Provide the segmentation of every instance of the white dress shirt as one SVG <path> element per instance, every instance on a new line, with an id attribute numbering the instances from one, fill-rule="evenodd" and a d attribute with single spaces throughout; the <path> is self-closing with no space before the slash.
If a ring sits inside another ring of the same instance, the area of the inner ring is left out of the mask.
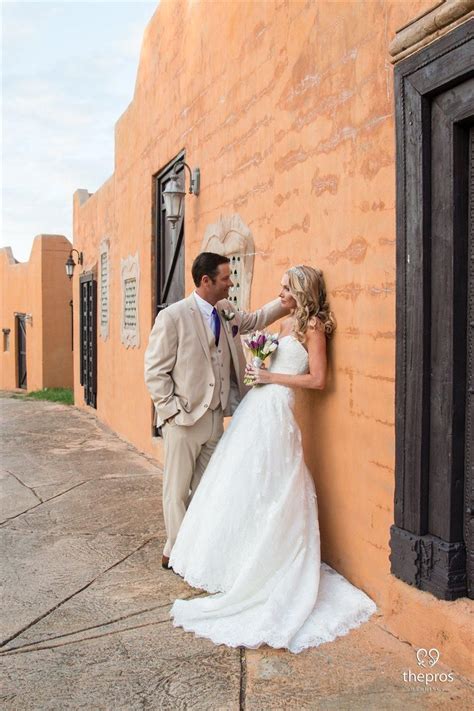
<path id="1" fill-rule="evenodd" d="M 212 333 L 214 333 L 212 312 L 215 307 L 211 304 L 198 295 L 196 291 L 194 291 L 194 296 L 205 323 L 207 323 Z"/>

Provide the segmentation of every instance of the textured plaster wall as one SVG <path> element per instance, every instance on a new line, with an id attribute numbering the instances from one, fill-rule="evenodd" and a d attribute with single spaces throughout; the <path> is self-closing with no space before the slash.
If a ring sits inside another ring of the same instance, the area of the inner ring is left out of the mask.
<path id="1" fill-rule="evenodd" d="M 320 266 L 325 272 L 329 296 L 339 327 L 330 348 L 330 378 L 326 392 L 300 393 L 299 404 L 307 460 L 317 485 L 324 558 L 377 601 L 384 615 L 383 624 L 417 644 L 441 645 L 444 655 L 466 668 L 466 643 L 453 639 L 467 618 L 467 602 L 443 603 L 394 579 L 389 573 L 389 528 L 393 521 L 394 464 L 395 296 L 395 160 L 393 74 L 387 48 L 397 29 L 434 4 L 431 0 L 409 2 L 162 2 L 145 32 L 133 101 L 117 123 L 115 172 L 108 182 L 81 206 L 75 201 L 75 246 L 85 251 L 91 266 L 98 258 L 98 244 L 105 235 L 111 237 L 111 334 L 108 343 L 99 341 L 98 416 L 141 449 L 161 458 L 161 447 L 150 440 L 151 409 L 143 378 L 143 355 L 152 322 L 152 177 L 184 148 L 187 162 L 202 169 L 201 196 L 186 198 L 186 239 L 187 292 L 192 288 L 188 267 L 198 251 L 207 226 L 224 214 L 238 213 L 254 234 L 256 252 L 251 301 L 253 308 L 277 295 L 282 272 L 295 262 Z M 141 261 L 140 328 L 142 339 L 140 349 L 125 349 L 120 343 L 120 260 L 138 249 Z M 430 631 L 426 638 L 421 631 L 424 623 Z"/>

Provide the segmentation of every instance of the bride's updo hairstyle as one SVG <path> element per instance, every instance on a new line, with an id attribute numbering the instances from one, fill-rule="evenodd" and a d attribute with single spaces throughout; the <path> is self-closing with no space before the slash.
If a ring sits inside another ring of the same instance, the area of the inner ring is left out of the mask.
<path id="1" fill-rule="evenodd" d="M 309 266 L 302 265 L 291 267 L 287 272 L 290 291 L 296 302 L 294 332 L 299 341 L 304 341 L 306 331 L 310 328 L 319 328 L 324 331 L 327 337 L 331 336 L 336 327 L 336 321 L 330 309 L 326 294 L 326 288 L 322 271 Z"/>

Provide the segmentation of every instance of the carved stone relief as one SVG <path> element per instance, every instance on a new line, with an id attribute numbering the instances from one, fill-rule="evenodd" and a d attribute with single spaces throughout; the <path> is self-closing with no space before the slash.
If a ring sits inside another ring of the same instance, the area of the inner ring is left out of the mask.
<path id="1" fill-rule="evenodd" d="M 255 249 L 253 236 L 249 228 L 243 221 L 239 214 L 235 213 L 230 215 L 221 216 L 217 223 L 209 225 L 206 229 L 201 246 L 201 251 L 211 251 L 229 257 L 232 277 L 234 285 L 229 294 L 229 299 L 238 309 L 249 310 L 251 287 L 253 275 Z"/>
<path id="2" fill-rule="evenodd" d="M 100 328 L 99 332 L 101 337 L 105 340 L 109 337 L 109 327 L 110 309 L 109 294 L 110 268 L 109 249 L 110 245 L 109 240 L 106 238 L 101 241 L 99 252 L 100 298 L 99 302 L 100 306 Z"/>
<path id="3" fill-rule="evenodd" d="M 138 252 L 134 255 L 131 255 L 124 259 L 121 259 L 121 281 L 122 303 L 121 334 L 121 342 L 128 347 L 139 347 L 140 342 L 139 337 L 139 313 L 138 309 L 139 301 L 139 261 Z"/>

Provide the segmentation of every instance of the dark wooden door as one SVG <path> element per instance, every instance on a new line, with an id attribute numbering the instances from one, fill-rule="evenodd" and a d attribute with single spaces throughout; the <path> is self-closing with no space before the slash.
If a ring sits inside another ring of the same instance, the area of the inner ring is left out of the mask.
<path id="1" fill-rule="evenodd" d="M 163 193 L 174 169 L 180 178 L 184 187 L 184 167 L 177 165 L 180 160 L 184 160 L 184 153 L 181 153 L 165 168 L 156 175 L 154 180 L 155 200 L 155 230 L 154 247 L 155 297 L 154 312 L 155 316 L 170 304 L 185 297 L 185 281 L 184 262 L 185 252 L 184 229 L 184 203 L 181 217 L 173 230 L 166 218 Z M 156 412 L 152 404 L 152 436 L 161 436 L 161 428 L 156 427 Z"/>
<path id="2" fill-rule="evenodd" d="M 173 229 L 167 221 L 164 204 L 163 193 L 169 180 L 174 167 L 185 156 L 181 155 L 155 177 L 155 262 L 156 288 L 155 315 L 166 306 L 183 298 L 185 294 L 184 253 L 184 200 L 182 216 Z M 184 175 L 182 164 L 176 171 L 184 187 Z"/>
<path id="3" fill-rule="evenodd" d="M 445 600 L 472 594 L 472 565 L 473 547 L 472 524 L 472 255 L 472 129 L 474 121 L 474 98 L 472 22 L 468 22 L 398 65 L 395 74 L 397 133 L 397 312 L 395 524 L 390 531 L 392 573 L 404 580 Z"/>
<path id="4" fill-rule="evenodd" d="M 474 79 L 470 78 L 437 95 L 431 103 L 431 238 L 430 242 L 431 300 L 430 378 L 429 386 L 430 406 L 429 428 L 428 527 L 431 534 L 451 544 L 463 542 L 463 530 L 468 507 L 469 471 L 465 469 L 465 458 L 470 446 L 466 433 L 466 408 L 469 397 L 467 382 L 468 287 L 469 195 L 472 190 L 469 178 L 473 170 L 469 147 L 474 117 Z M 466 554 L 472 557 L 472 535 L 466 541 Z"/>
<path id="5" fill-rule="evenodd" d="M 467 558 L 466 563 L 468 596 L 474 600 L 474 129 L 471 125 L 469 130 L 468 145 L 469 166 L 468 173 L 468 199 L 469 203 L 468 212 L 468 227 L 467 282 L 468 286 L 467 311 L 467 330 L 466 391 L 464 468 L 465 472 L 464 493 L 464 514 L 463 529 Z"/>
<path id="6" fill-rule="evenodd" d="M 84 399 L 86 404 L 96 408 L 97 406 L 97 281 L 93 278 L 93 274 L 87 274 L 80 277 L 80 354 L 81 358 L 80 377 L 80 382 L 84 389 Z"/>
<path id="7" fill-rule="evenodd" d="M 24 315 L 17 315 L 17 362 L 18 384 L 18 388 L 27 389 L 27 373 L 26 350 L 26 324 Z"/>

